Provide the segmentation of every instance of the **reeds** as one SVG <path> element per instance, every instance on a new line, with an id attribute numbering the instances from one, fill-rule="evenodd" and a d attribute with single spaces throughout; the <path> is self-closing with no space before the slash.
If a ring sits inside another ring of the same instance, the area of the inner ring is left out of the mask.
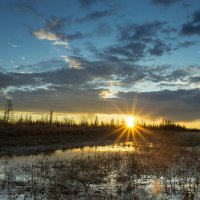
<path id="1" fill-rule="evenodd" d="M 7 170 L 3 179 L 0 184 L 1 190 L 4 195 L 5 199 L 18 199 L 19 196 L 24 199 L 32 199 L 36 200 L 45 199 L 54 199 L 58 200 L 65 199 L 150 199 L 200 199 L 200 193 L 199 187 L 200 183 L 200 148 L 171 147 L 156 145 L 143 148 L 142 146 L 136 148 L 135 152 L 113 152 L 101 153 L 97 152 L 93 155 L 87 156 L 83 156 L 70 159 L 50 161 L 51 160 L 40 160 L 30 165 L 22 166 L 19 168 Z"/>

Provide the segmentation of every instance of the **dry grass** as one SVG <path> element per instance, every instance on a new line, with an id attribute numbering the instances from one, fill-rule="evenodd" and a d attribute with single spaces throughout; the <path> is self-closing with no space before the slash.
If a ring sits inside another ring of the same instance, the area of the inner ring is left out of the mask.
<path id="1" fill-rule="evenodd" d="M 88 157 L 79 157 L 71 159 L 59 160 L 54 161 L 44 160 L 38 161 L 32 165 L 23 166 L 23 167 L 6 171 L 4 179 L 0 182 L 1 191 L 5 194 L 7 199 L 18 199 L 18 198 L 39 200 L 46 199 L 53 199 L 57 200 L 66 199 L 139 199 L 143 200 L 148 199 L 200 199 L 200 192 L 199 188 L 200 184 L 200 149 L 197 147 L 192 147 L 168 146 L 160 144 L 154 145 L 137 146 L 133 152 L 120 152 L 97 153 Z"/>

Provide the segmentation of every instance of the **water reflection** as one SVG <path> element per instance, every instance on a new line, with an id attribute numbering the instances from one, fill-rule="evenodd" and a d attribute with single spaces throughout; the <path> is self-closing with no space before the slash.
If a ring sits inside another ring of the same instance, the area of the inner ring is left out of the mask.
<path id="1" fill-rule="evenodd" d="M 5 169 L 13 168 L 17 168 L 23 165 L 30 165 L 37 161 L 38 160 L 43 160 L 47 159 L 51 161 L 57 160 L 77 158 L 78 157 L 91 156 L 96 154 L 97 153 L 121 152 L 134 152 L 141 146 L 145 147 L 144 146 L 144 144 L 134 143 L 132 142 L 123 142 L 125 143 L 120 143 L 116 144 L 101 146 L 87 146 L 80 148 L 75 148 L 63 150 L 57 150 L 52 153 L 42 153 L 37 155 L 33 155 L 9 156 L 4 156 L 0 158 L 0 176 L 3 176 Z M 145 144 L 146 145 L 151 146 L 152 144 L 148 143 L 150 144 Z"/>
<path id="2" fill-rule="evenodd" d="M 76 154 L 83 154 L 81 153 L 88 154 L 104 152 L 115 152 L 119 151 L 122 152 L 126 152 L 130 151 L 133 152 L 137 149 L 136 148 L 133 143 L 129 142 L 127 142 L 125 143 L 116 144 L 112 145 L 98 146 L 89 147 L 91 146 L 86 146 L 82 148 L 77 148 L 65 150 L 58 150 L 53 153 L 60 156 L 64 156 L 62 155 L 65 154 L 71 157 L 76 156 Z"/>

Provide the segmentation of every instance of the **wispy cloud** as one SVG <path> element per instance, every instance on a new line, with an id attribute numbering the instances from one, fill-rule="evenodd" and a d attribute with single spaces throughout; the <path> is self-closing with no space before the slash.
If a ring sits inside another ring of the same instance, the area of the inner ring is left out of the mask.
<path id="1" fill-rule="evenodd" d="M 102 3 L 103 2 L 104 3 L 108 1 L 109 0 L 79 0 L 80 6 L 84 8 L 86 8 L 90 7 L 95 4 L 98 3 Z"/>
<path id="2" fill-rule="evenodd" d="M 79 19 L 75 20 L 80 23 L 82 22 L 89 21 L 99 20 L 105 17 L 111 16 L 113 14 L 114 10 L 103 10 L 101 11 L 97 11 L 89 13 L 83 17 Z"/>
<path id="3" fill-rule="evenodd" d="M 70 68 L 77 69 L 81 69 L 84 67 L 81 66 L 81 62 L 78 61 L 78 60 L 71 58 L 68 56 L 61 56 L 61 58 L 63 58 L 66 63 L 68 63 Z"/>
<path id="4" fill-rule="evenodd" d="M 40 29 L 35 30 L 32 32 L 35 37 L 40 40 L 45 40 L 52 41 L 54 45 L 60 45 L 66 47 L 64 48 L 69 48 L 69 44 L 66 38 L 63 38 L 62 35 L 61 35 L 54 33 L 49 32 L 42 28 Z"/>
<path id="5" fill-rule="evenodd" d="M 45 29 L 51 32 L 55 32 L 62 31 L 64 28 L 67 23 L 69 25 L 71 22 L 71 20 L 68 16 L 68 18 L 53 16 L 51 16 L 50 19 L 45 20 Z"/>
<path id="6" fill-rule="evenodd" d="M 13 48 L 20 48 L 21 46 L 16 44 L 10 43 L 8 43 L 9 46 Z"/>
<path id="7" fill-rule="evenodd" d="M 151 0 L 152 3 L 156 5 L 161 5 L 168 6 L 175 3 L 183 1 L 184 0 Z"/>

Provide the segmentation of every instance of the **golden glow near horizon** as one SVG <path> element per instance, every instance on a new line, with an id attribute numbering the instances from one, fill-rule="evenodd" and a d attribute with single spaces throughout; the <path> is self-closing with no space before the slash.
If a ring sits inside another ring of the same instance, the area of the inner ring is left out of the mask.
<path id="1" fill-rule="evenodd" d="M 72 119 L 76 122 L 79 123 L 83 116 L 87 118 L 89 122 L 94 121 L 96 116 L 98 116 L 99 121 L 110 122 L 110 120 L 114 119 L 116 123 L 119 119 L 120 122 L 124 120 L 125 124 L 125 125 L 128 129 L 128 126 L 126 126 L 126 117 L 132 116 L 134 119 L 135 126 L 134 129 L 136 127 L 137 121 L 141 121 L 143 119 L 146 123 L 147 124 L 156 123 L 154 124 L 159 124 L 162 120 L 164 118 L 152 119 L 148 116 L 134 115 L 128 115 L 116 113 L 111 114 L 95 113 L 67 113 L 53 112 L 53 119 L 56 121 L 63 121 L 67 118 Z M 21 119 L 19 118 L 23 117 L 23 119 L 31 117 L 32 120 L 34 121 L 39 120 L 42 118 L 48 117 L 49 116 L 49 112 L 34 112 L 18 111 L 14 111 L 14 118 L 17 119 Z M 184 125 L 189 128 L 199 128 L 200 130 L 200 120 L 196 120 L 194 121 L 190 121 L 186 122 L 181 121 L 177 121 L 175 122 L 181 124 L 179 125 Z M 0 117 L 1 117 L 5 114 L 2 112 L 0 112 Z"/>
<path id="2" fill-rule="evenodd" d="M 133 128 L 135 125 L 135 118 L 132 116 L 128 116 L 126 117 L 125 118 L 125 122 L 127 127 L 129 128 Z"/>

